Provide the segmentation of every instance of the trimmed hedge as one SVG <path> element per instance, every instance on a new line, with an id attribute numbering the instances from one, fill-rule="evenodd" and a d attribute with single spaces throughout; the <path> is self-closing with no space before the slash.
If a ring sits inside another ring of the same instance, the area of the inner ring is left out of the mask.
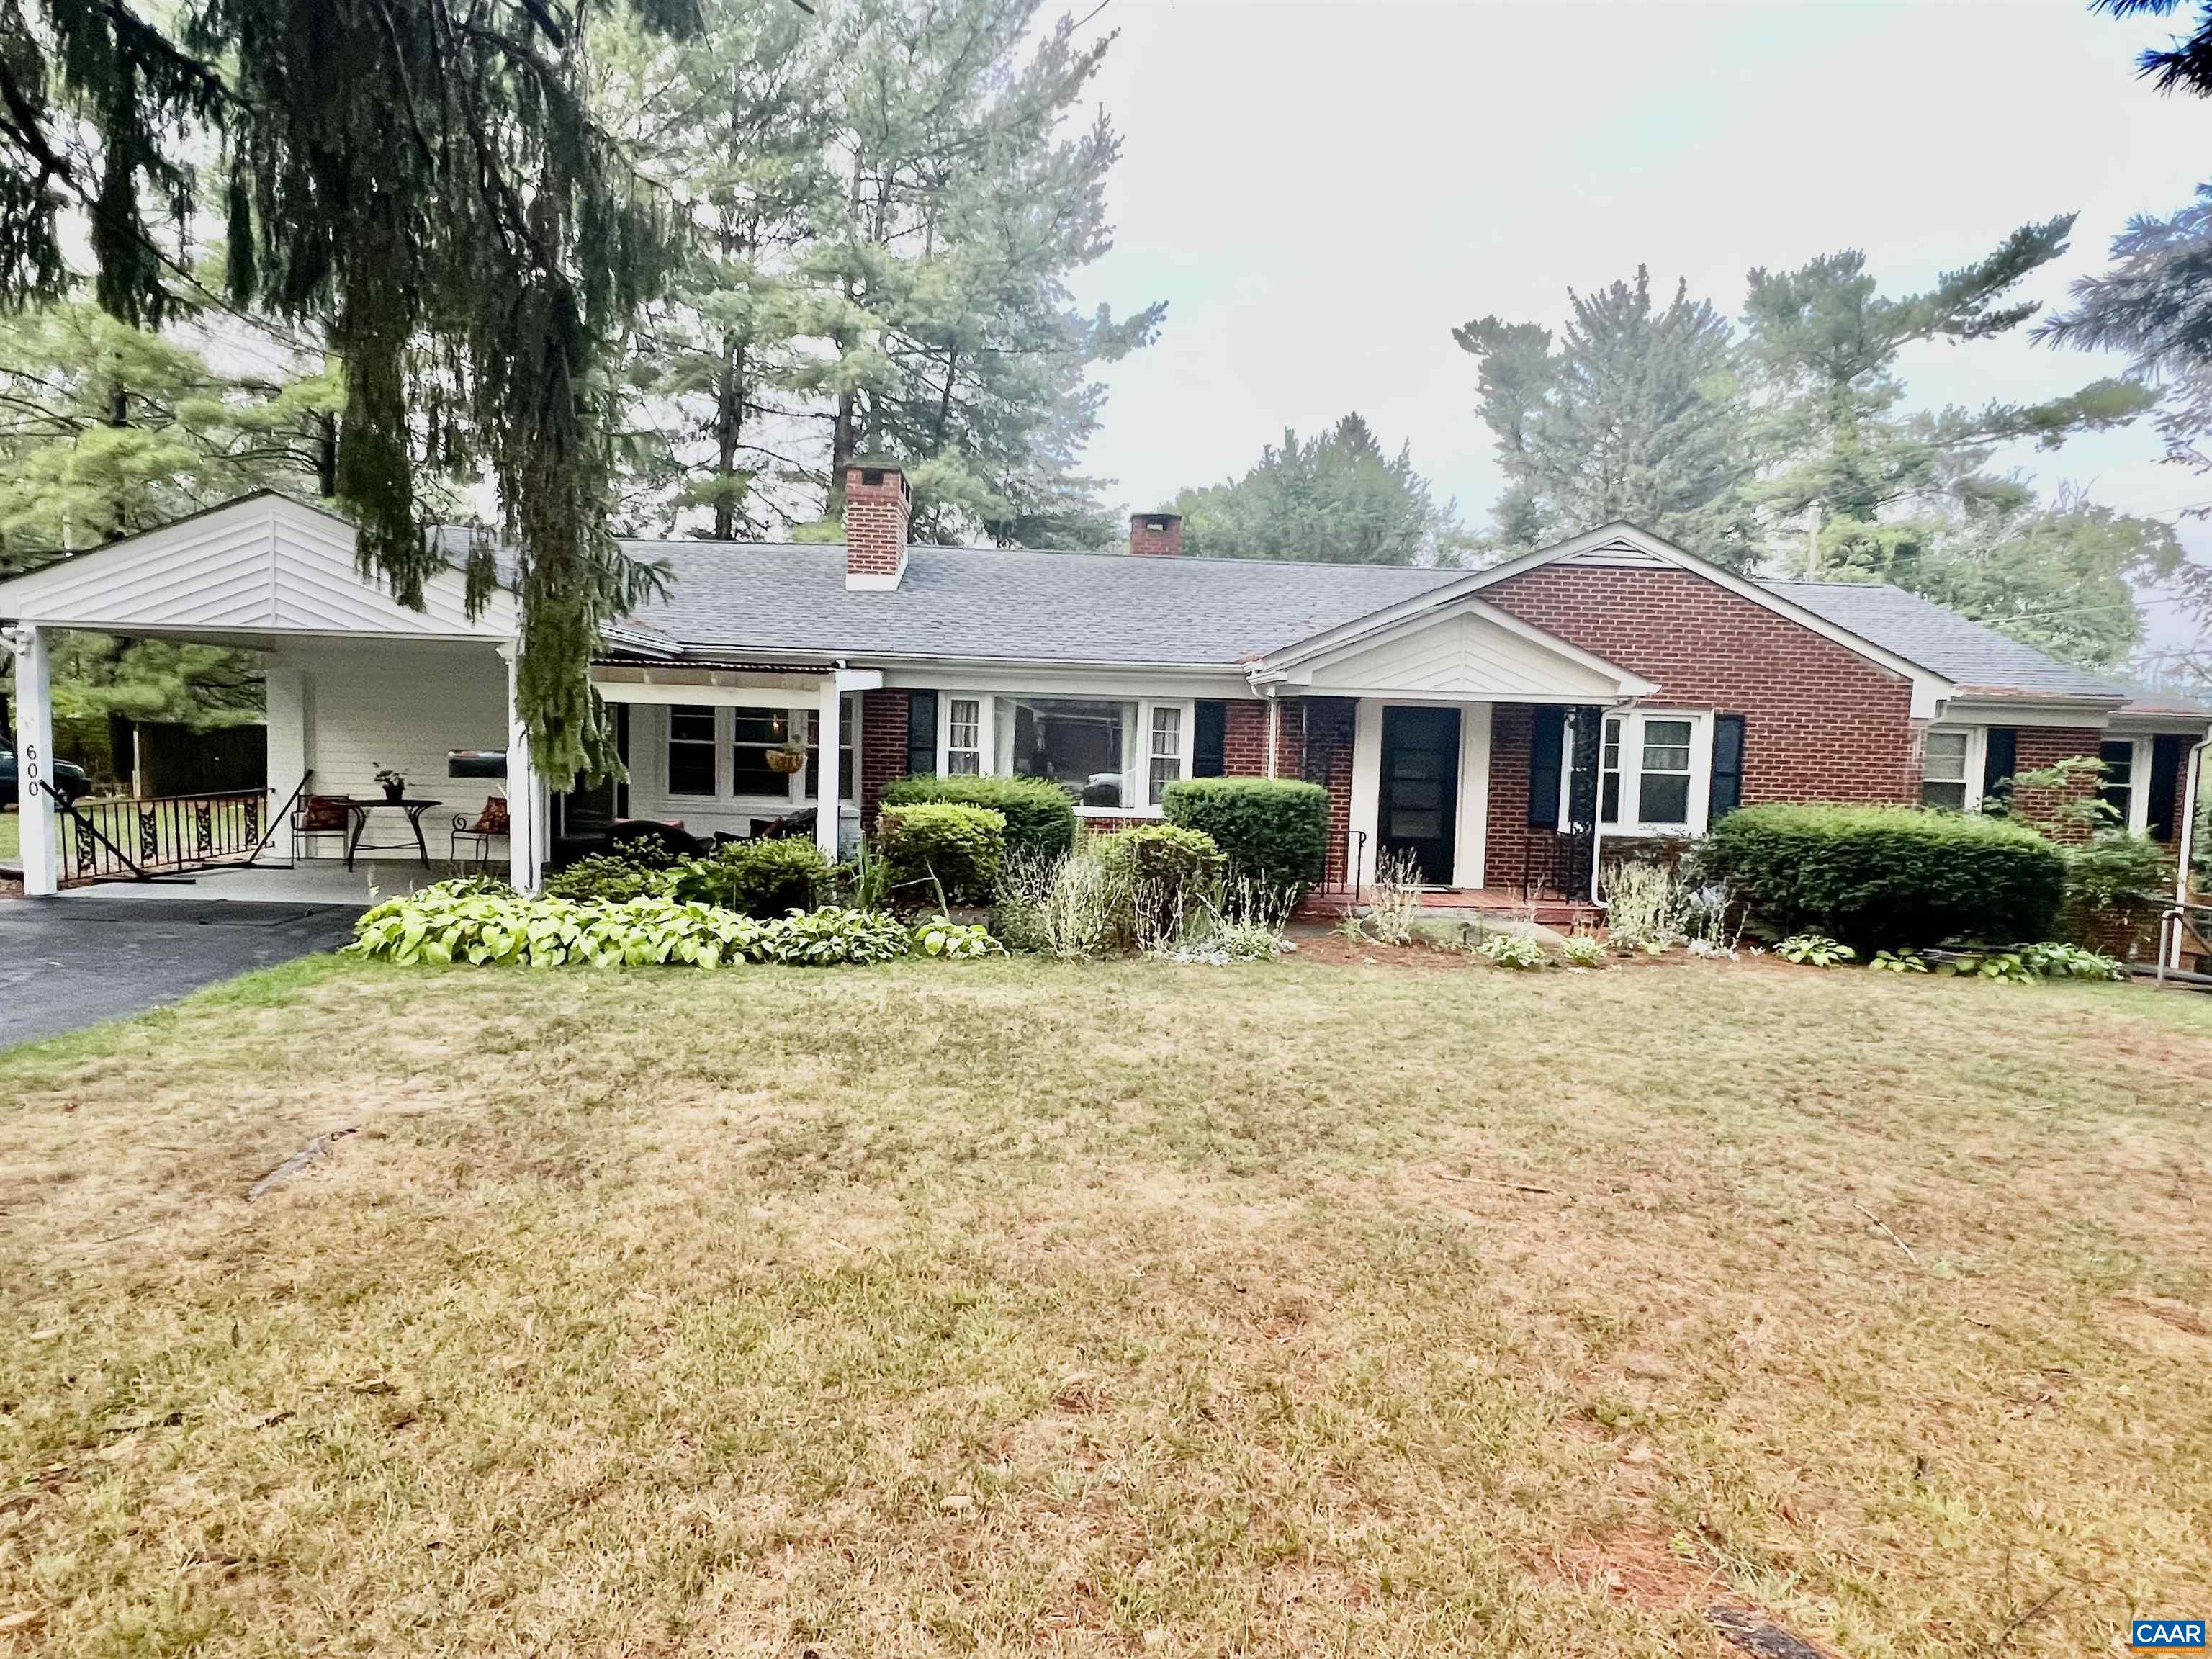
<path id="1" fill-rule="evenodd" d="M 1097 854 L 1125 890 L 1131 932 L 1139 924 L 1154 930 L 1166 930 L 1188 912 L 1200 896 L 1212 891 L 1226 860 L 1212 838 L 1202 832 L 1166 823 L 1136 823 L 1095 838 Z"/>
<path id="2" fill-rule="evenodd" d="M 1073 795 L 1063 786 L 1048 779 L 994 775 L 945 776 L 925 775 L 902 778 L 887 786 L 883 799 L 886 805 L 951 804 L 981 808 L 1000 813 L 1005 820 L 1005 849 L 1008 857 L 1051 859 L 1070 851 L 1078 829 Z"/>
<path id="3" fill-rule="evenodd" d="M 2065 891 L 2067 862 L 2059 847 L 2025 826 L 1985 817 L 1901 807 L 1765 805 L 1739 809 L 1714 826 L 1703 853 L 1703 874 L 1728 882 L 1759 921 L 1778 935 L 1820 932 L 1862 949 L 1894 949 L 1960 941 L 2001 943 L 2046 939 Z"/>
<path id="4" fill-rule="evenodd" d="M 894 898 L 900 902 L 933 902 L 939 884 L 946 903 L 978 904 L 990 902 L 1004 861 L 1006 822 L 998 811 L 944 802 L 884 806 L 879 817 L 878 841 Z"/>
<path id="5" fill-rule="evenodd" d="M 1244 778 L 1181 780 L 1168 786 L 1163 806 L 1169 823 L 1209 836 L 1226 858 L 1231 874 L 1303 892 L 1323 878 L 1328 840 L 1328 798 L 1322 786 L 1300 781 Z"/>
<path id="6" fill-rule="evenodd" d="M 828 890 L 831 868 L 813 842 L 788 837 L 736 842 L 720 848 L 712 857 L 689 861 L 675 872 L 670 890 L 679 901 L 714 904 L 758 919 L 767 919 L 816 908 Z"/>

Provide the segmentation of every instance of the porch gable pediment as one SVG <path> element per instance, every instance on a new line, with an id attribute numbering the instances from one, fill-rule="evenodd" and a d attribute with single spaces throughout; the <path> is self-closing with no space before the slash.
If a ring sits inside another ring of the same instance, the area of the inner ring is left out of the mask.
<path id="1" fill-rule="evenodd" d="M 0 617 L 49 626 L 122 632 L 227 635 L 385 635 L 421 639 L 509 639 L 515 632 L 513 599 L 499 592 L 477 617 L 468 616 L 464 579 L 458 570 L 441 570 L 428 579 L 422 611 L 400 605 L 380 580 L 357 569 L 355 527 L 336 514 L 271 492 L 251 496 L 74 556 L 0 586 Z"/>
<path id="2" fill-rule="evenodd" d="M 1341 638 L 1328 639 L 1261 666 L 1255 678 L 1330 695 L 1481 701 L 1607 702 L 1655 691 L 1652 684 L 1479 599 L 1464 598 Z"/>

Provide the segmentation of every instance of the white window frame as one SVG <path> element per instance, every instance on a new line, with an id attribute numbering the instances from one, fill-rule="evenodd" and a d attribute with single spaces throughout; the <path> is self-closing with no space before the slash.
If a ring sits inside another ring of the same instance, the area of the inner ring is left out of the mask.
<path id="1" fill-rule="evenodd" d="M 2107 733 L 2100 738 L 2100 756 L 2103 744 L 2129 743 L 2132 749 L 2128 786 L 2128 804 L 2124 826 L 2130 834 L 2142 835 L 2148 831 L 2148 782 L 2155 747 L 2150 736 Z M 2110 781 L 2100 775 L 2098 787 L 2100 796 Z"/>
<path id="2" fill-rule="evenodd" d="M 1124 799 L 1149 797 L 1152 759 L 1157 758 L 1151 750 L 1153 710 L 1163 708 L 1178 710 L 1179 746 L 1174 757 L 1177 763 L 1176 781 L 1191 776 L 1195 700 L 1079 691 L 1042 690 L 997 694 L 939 688 L 936 764 L 939 775 L 953 775 L 949 772 L 951 706 L 955 700 L 975 702 L 979 714 L 980 775 L 998 775 L 997 728 L 1000 697 L 1132 704 L 1136 709 L 1135 762 Z M 1078 805 L 1078 817 L 1104 819 L 1159 818 L 1162 809 L 1152 805 L 1105 807 Z"/>
<path id="3" fill-rule="evenodd" d="M 1923 737 L 1916 786 L 1923 786 L 1927 781 L 1927 738 L 1937 733 L 1965 733 L 1966 740 L 1964 814 L 1972 815 L 1982 812 L 1985 799 L 1985 784 L 1989 726 L 1947 721 L 1929 726 Z M 1916 787 L 1916 802 L 1924 801 L 1924 791 Z"/>
<path id="4" fill-rule="evenodd" d="M 669 802 L 696 806 L 700 811 L 773 809 L 778 817 L 788 811 L 817 804 L 816 796 L 805 793 L 810 768 L 787 775 L 783 795 L 733 792 L 735 708 L 786 710 L 788 729 L 805 736 L 812 731 L 810 716 L 817 720 L 821 707 L 818 698 L 800 702 L 785 702 L 790 694 L 767 693 L 758 701 L 712 705 L 714 716 L 714 793 L 711 795 L 678 793 L 668 788 L 667 752 L 672 742 L 673 705 L 661 721 L 662 773 L 659 794 Z M 839 795 L 840 803 L 857 803 L 862 751 L 861 722 L 865 699 L 856 693 L 844 693 L 840 739 L 848 734 L 854 757 L 854 793 Z"/>
<path id="5" fill-rule="evenodd" d="M 1918 779 L 1918 804 L 1925 805 L 1929 740 L 1938 735 L 1962 735 L 1966 738 L 1964 787 L 1961 812 L 1969 816 L 1980 812 L 1983 805 L 1987 750 L 1987 727 L 1947 723 L 1929 726 L 1923 738 Z"/>
<path id="6" fill-rule="evenodd" d="M 726 798 L 729 773 L 724 722 L 720 709 L 708 704 L 669 705 L 661 719 L 662 768 L 660 793 L 668 800 L 710 805 Z M 671 763 L 678 742 L 674 734 L 674 723 L 680 708 L 689 710 L 704 708 L 713 715 L 713 739 L 683 738 L 684 746 L 695 748 L 705 744 L 710 750 L 711 783 L 708 793 L 678 792 L 672 788 L 673 767 Z"/>
<path id="7" fill-rule="evenodd" d="M 1598 791 L 1601 832 L 1606 836 L 1639 838 L 1695 836 L 1706 833 L 1710 814 L 1714 710 L 1632 708 L 1606 710 L 1601 721 Z M 1687 721 L 1690 726 L 1687 822 L 1680 823 L 1647 823 L 1641 821 L 1640 810 L 1644 722 L 1650 720 Z M 1632 755 L 1638 764 L 1621 772 L 1620 822 L 1602 820 L 1604 727 L 1621 722 L 1620 753 L 1625 763 Z M 1563 746 L 1559 823 L 1569 822 L 1567 795 L 1574 767 L 1571 744 Z"/>
<path id="8" fill-rule="evenodd" d="M 989 775 L 994 762 L 994 702 L 989 694 L 946 691 L 938 693 L 937 774 L 941 776 Z M 975 773 L 954 773 L 951 768 L 952 711 L 955 702 L 974 702 L 977 709 L 975 748 L 972 750 L 964 748 L 959 752 L 976 754 Z"/>

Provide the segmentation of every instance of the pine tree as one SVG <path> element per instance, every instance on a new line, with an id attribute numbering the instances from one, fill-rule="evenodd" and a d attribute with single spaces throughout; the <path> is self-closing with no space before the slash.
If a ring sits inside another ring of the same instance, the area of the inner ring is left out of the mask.
<path id="1" fill-rule="evenodd" d="M 1353 412 L 1323 435 L 1304 441 L 1286 428 L 1280 446 L 1266 447 L 1259 463 L 1237 481 L 1179 492 L 1174 506 L 1184 517 L 1184 547 L 1192 556 L 1370 564 L 1455 563 L 1465 550 L 1453 502 L 1435 503 L 1427 481 L 1413 470 L 1407 447 L 1392 455 L 1384 452 L 1364 419 Z"/>
<path id="2" fill-rule="evenodd" d="M 1758 410 L 1753 434 L 1767 471 L 1751 493 L 1768 522 L 1770 546 L 1787 562 L 1800 562 L 1822 574 L 1909 576 L 1944 532 L 1943 507 L 1998 444 L 2026 438 L 2053 449 L 2073 433 L 2127 424 L 2156 401 L 2150 391 L 2131 380 L 2103 379 L 2063 398 L 2030 406 L 1993 402 L 1977 411 L 1954 408 L 1918 416 L 1899 412 L 1906 392 L 1895 365 L 1906 345 L 1939 338 L 1966 343 L 2002 334 L 2028 320 L 2038 307 L 2008 298 L 2021 280 L 2065 252 L 2073 215 L 2022 227 L 1982 261 L 1943 275 L 1929 291 L 1899 298 L 1883 297 L 1857 250 L 1820 257 L 1792 271 L 1749 273 L 1743 355 Z M 1813 521 L 1809 556 L 1792 562 Z"/>
<path id="3" fill-rule="evenodd" d="M 836 143 L 843 187 L 801 268 L 800 330 L 822 342 L 823 354 L 793 377 L 793 387 L 828 403 L 827 513 L 838 512 L 845 465 L 871 450 L 893 454 L 908 463 L 915 496 L 915 534 L 921 538 L 1090 539 L 1103 533 L 1092 483 L 1074 471 L 1103 397 L 1087 371 L 1151 341 L 1165 310 L 1155 303 L 1120 321 L 1105 307 L 1085 318 L 1073 310 L 1066 279 L 1111 246 L 1103 191 L 1120 142 L 1103 114 L 1072 137 L 1063 130 L 1112 41 L 1109 35 L 1083 46 L 1065 17 L 1024 56 L 1037 0 L 851 0 L 836 80 Z"/>
<path id="4" fill-rule="evenodd" d="M 212 155 L 224 198 L 230 300 L 323 326 L 347 374 L 335 483 L 358 521 L 362 559 L 411 605 L 443 556 L 422 534 L 421 478 L 446 458 L 476 457 L 489 468 L 518 562 L 523 638 L 518 697 L 540 771 L 563 787 L 580 767 L 611 764 L 588 678 L 598 624 L 641 599 L 653 578 L 623 559 L 609 531 L 612 346 L 666 270 L 672 239 L 658 200 L 586 102 L 592 42 L 623 8 L 672 38 L 696 31 L 695 0 L 188 0 L 155 21 L 131 6 L 64 0 L 0 0 L 0 301 L 59 297 L 69 284 L 61 225 L 73 213 L 88 225 L 99 304 L 121 319 L 158 327 L 169 307 L 195 159 Z M 472 599 L 485 600 L 497 575 L 488 551 L 469 569 Z"/>
<path id="5" fill-rule="evenodd" d="M 1453 331 L 1459 345 L 1480 360 L 1478 410 L 1493 432 L 1508 486 L 1496 509 L 1498 541 L 1509 549 L 1527 549 L 1617 520 L 1627 520 L 1723 564 L 1744 565 L 1754 551 L 1754 530 L 1745 493 L 1755 467 L 1747 441 L 1747 412 L 1737 395 L 1729 320 L 1705 301 L 1692 301 L 1682 282 L 1668 307 L 1654 311 L 1647 269 L 1639 265 L 1633 283 L 1618 281 L 1589 296 L 1570 290 L 1571 313 L 1554 351 L 1548 330 L 1487 316 Z"/>

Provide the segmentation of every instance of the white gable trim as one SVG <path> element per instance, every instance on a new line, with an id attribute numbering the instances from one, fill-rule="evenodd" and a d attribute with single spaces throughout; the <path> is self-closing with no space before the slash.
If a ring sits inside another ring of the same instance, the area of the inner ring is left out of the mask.
<path id="1" fill-rule="evenodd" d="M 1441 605 L 1429 599 L 1413 608 L 1397 606 L 1380 620 L 1367 618 L 1340 628 L 1252 665 L 1248 675 L 1255 686 L 1281 685 L 1310 686 L 1329 668 L 1452 621 L 1467 620 L 1486 625 L 1577 672 L 1604 682 L 1614 697 L 1629 698 L 1651 695 L 1656 685 L 1479 599 L 1469 597 Z M 1364 686 L 1342 689 L 1332 684 L 1326 689 L 1338 695 L 1389 695 L 1401 688 Z"/>
<path id="2" fill-rule="evenodd" d="M 1800 626 L 1912 684 L 1912 718 L 1932 720 L 1958 688 L 1954 682 L 1760 586 L 1630 523 L 1619 520 L 1483 570 L 1300 643 L 1261 666 L 1334 643 L 1335 638 L 1467 599 L 1526 572 L 1554 563 L 1617 568 L 1674 567 L 1701 577 L 1728 592 Z"/>
<path id="3" fill-rule="evenodd" d="M 334 513 L 266 491 L 92 550 L 0 585 L 0 617 L 38 625 L 122 633 L 234 638 L 376 636 L 422 640 L 511 641 L 517 631 L 513 596 L 499 592 L 475 617 L 468 614 L 465 578 L 459 569 L 441 569 L 428 578 L 421 611 L 399 605 L 380 580 L 359 574 L 354 526 Z"/>

